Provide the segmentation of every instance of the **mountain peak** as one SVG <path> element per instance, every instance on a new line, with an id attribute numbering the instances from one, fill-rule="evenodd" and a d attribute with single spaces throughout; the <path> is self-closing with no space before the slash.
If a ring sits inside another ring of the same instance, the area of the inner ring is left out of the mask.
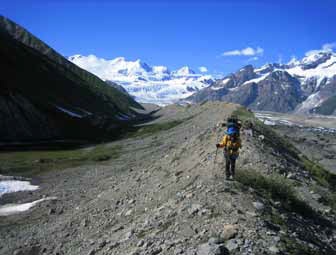
<path id="1" fill-rule="evenodd" d="M 291 57 L 293 58 L 286 64 L 291 67 L 292 67 L 300 65 L 301 62 L 295 57 Z"/>
<path id="2" fill-rule="evenodd" d="M 165 66 L 154 66 L 152 67 L 153 71 L 153 72 L 158 73 L 163 73 L 170 74 L 170 73 L 169 69 Z"/>
<path id="3" fill-rule="evenodd" d="M 114 59 L 113 58 L 112 62 L 115 63 L 125 62 L 126 61 L 124 57 L 118 57 Z"/>
<path id="4" fill-rule="evenodd" d="M 151 72 L 152 70 L 152 68 L 147 64 L 139 59 L 138 58 L 135 62 L 136 66 L 143 69 L 147 72 Z"/>
<path id="5" fill-rule="evenodd" d="M 177 70 L 176 74 L 183 76 L 192 75 L 196 73 L 188 66 L 185 66 L 183 67 L 178 70 Z"/>
<path id="6" fill-rule="evenodd" d="M 301 64 L 303 69 L 305 70 L 314 68 L 330 59 L 330 58 L 333 54 L 332 52 L 320 51 L 316 52 L 314 52 L 309 54 L 305 57 L 302 59 Z"/>
<path id="7" fill-rule="evenodd" d="M 250 64 L 245 66 L 241 69 L 253 69 L 254 68 L 253 65 Z"/>
<path id="8" fill-rule="evenodd" d="M 82 58 L 82 55 L 78 54 L 76 54 L 74 55 L 69 57 L 68 59 L 71 61 L 72 61 Z"/>

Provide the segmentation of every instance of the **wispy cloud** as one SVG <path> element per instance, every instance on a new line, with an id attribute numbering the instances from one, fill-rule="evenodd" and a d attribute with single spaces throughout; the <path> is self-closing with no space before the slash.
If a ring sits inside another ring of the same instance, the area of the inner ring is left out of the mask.
<path id="1" fill-rule="evenodd" d="M 277 62 L 281 64 L 283 63 L 283 58 L 282 54 L 279 54 L 278 57 L 278 61 Z"/>
<path id="2" fill-rule="evenodd" d="M 332 52 L 335 47 L 336 49 L 336 44 L 334 41 L 333 43 L 329 43 L 323 44 L 321 49 L 317 50 L 311 50 L 305 53 L 306 56 L 311 56 L 309 55 L 315 54 L 319 52 Z"/>
<path id="3" fill-rule="evenodd" d="M 207 72 L 208 72 L 208 71 L 207 67 L 203 66 L 202 66 L 198 68 L 200 72 L 204 73 Z"/>
<path id="4" fill-rule="evenodd" d="M 327 43 L 322 46 L 322 49 L 325 51 L 332 51 L 334 47 L 335 49 L 336 47 L 336 43 L 335 42 L 333 43 Z"/>
<path id="5" fill-rule="evenodd" d="M 249 62 L 256 61 L 260 58 L 256 56 L 251 58 L 250 58 L 246 61 Z"/>
<path id="6" fill-rule="evenodd" d="M 264 51 L 264 49 L 260 47 L 258 47 L 255 49 L 254 49 L 251 47 L 247 47 L 247 48 L 239 50 L 235 50 L 223 52 L 221 55 L 222 56 L 259 56 L 263 55 Z"/>

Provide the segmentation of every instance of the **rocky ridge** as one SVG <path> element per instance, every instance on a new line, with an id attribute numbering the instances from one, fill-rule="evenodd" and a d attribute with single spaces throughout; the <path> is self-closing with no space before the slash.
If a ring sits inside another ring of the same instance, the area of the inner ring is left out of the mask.
<path id="1" fill-rule="evenodd" d="M 303 154 L 286 140 L 280 137 L 270 128 L 255 120 L 249 112 L 236 105 L 217 102 L 209 102 L 204 104 L 184 107 L 173 105 L 161 109 L 156 113 L 160 116 L 153 124 L 164 123 L 179 120 L 180 124 L 172 128 L 147 135 L 114 142 L 105 146 L 119 145 L 122 149 L 121 157 L 99 164 L 45 173 L 38 177 L 42 189 L 36 192 L 4 195 L 4 199 L 8 202 L 18 199 L 22 202 L 30 201 L 45 196 L 56 196 L 58 201 L 46 201 L 26 213 L 0 218 L 0 253 L 5 254 L 189 254 L 204 255 L 225 254 L 336 254 L 335 212 L 332 206 L 322 202 L 319 196 L 330 191 L 327 186 L 321 186 L 315 177 L 303 163 L 305 159 Z M 233 111 L 246 121 L 242 133 L 243 147 L 237 166 L 237 181 L 225 181 L 223 169 L 223 158 L 221 152 L 215 157 L 215 146 L 224 130 L 220 125 Z M 278 187 L 295 187 L 299 199 Z M 250 182 L 248 178 L 258 178 Z"/>

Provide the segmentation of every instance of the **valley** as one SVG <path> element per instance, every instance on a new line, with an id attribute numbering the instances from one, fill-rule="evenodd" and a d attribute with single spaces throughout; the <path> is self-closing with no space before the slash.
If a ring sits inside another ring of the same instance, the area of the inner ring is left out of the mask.
<path id="1" fill-rule="evenodd" d="M 308 116 L 293 114 L 287 114 L 264 112 L 259 112 L 255 115 L 266 124 L 269 125 L 284 137 L 291 140 L 293 144 L 313 161 L 321 165 L 336 175 L 336 139 L 336 117 L 320 116 L 313 116 L 315 115 Z"/>

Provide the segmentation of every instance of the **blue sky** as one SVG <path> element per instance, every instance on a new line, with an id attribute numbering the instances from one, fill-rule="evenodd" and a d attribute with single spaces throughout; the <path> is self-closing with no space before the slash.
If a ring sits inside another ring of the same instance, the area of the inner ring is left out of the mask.
<path id="1" fill-rule="evenodd" d="M 235 71 L 248 63 L 258 66 L 271 62 L 288 62 L 293 55 L 301 59 L 308 50 L 321 49 L 325 43 L 336 43 L 336 1 L 331 0 L 309 1 L 294 0 L 288 1 L 254 0 L 218 1 L 212 0 L 150 1 L 133 0 L 115 1 L 102 0 L 98 1 L 62 0 L 36 0 L 32 1 L 2 0 L 0 7 L 0 13 L 24 27 L 62 54 L 66 56 L 77 54 L 86 55 L 91 54 L 108 59 L 123 56 L 130 60 L 140 59 L 151 65 L 166 65 L 172 70 L 188 65 L 196 70 L 201 66 L 206 66 L 210 73 L 221 73 L 225 74 Z"/>

